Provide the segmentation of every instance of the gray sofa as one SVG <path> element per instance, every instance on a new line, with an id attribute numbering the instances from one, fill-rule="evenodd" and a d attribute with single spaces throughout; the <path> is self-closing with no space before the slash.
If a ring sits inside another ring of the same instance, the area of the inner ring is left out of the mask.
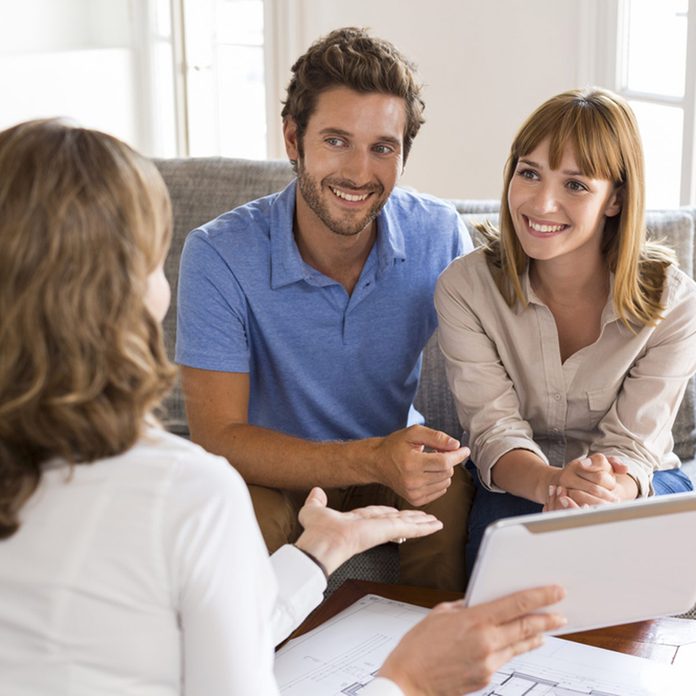
<path id="1" fill-rule="evenodd" d="M 241 204 L 279 190 L 292 179 L 292 171 L 287 163 L 274 161 L 253 161 L 217 158 L 155 160 L 170 192 L 174 216 L 174 235 L 165 270 L 173 289 L 172 305 L 163 324 L 168 351 L 173 355 L 176 326 L 176 298 L 179 258 L 186 234 L 197 226 Z M 422 375 L 416 403 L 429 425 L 459 437 L 461 432 L 453 402 L 447 387 L 442 359 L 434 336 L 425 349 Z M 671 244 L 677 252 L 681 268 L 692 275 L 695 265 L 694 235 L 696 224 L 696 208 L 684 208 L 666 211 L 651 211 L 648 215 L 649 234 Z M 395 548 L 383 547 L 359 557 L 348 563 L 335 574 L 331 586 L 335 587 L 347 577 L 358 577 L 393 582 L 397 580 L 398 564 Z M 690 475 L 695 476 L 694 461 L 696 454 L 696 435 L 695 388 L 692 380 L 674 426 L 675 448 Z M 166 401 L 163 417 L 166 426 L 175 433 L 188 436 L 188 429 L 180 389 L 177 385 Z M 496 218 L 498 201 L 454 200 L 454 204 L 470 229 L 476 221 L 487 217 Z"/>

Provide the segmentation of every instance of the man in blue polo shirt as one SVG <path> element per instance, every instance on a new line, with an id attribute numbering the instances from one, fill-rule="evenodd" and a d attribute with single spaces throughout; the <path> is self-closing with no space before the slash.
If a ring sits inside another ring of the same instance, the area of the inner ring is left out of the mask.
<path id="1" fill-rule="evenodd" d="M 444 529 L 428 538 L 409 540 L 400 547 L 401 582 L 462 590 L 465 584 L 463 552 L 473 487 L 461 463 L 469 452 L 447 434 L 427 428 L 413 405 L 424 347 L 437 325 L 432 296 L 437 277 L 452 259 L 471 249 L 471 242 L 454 208 L 436 199 L 395 188 L 422 118 L 423 102 L 411 65 L 388 43 L 357 29 L 341 29 L 316 42 L 295 64 L 282 115 L 286 150 L 298 176 L 285 190 L 235 209 L 189 234 L 181 259 L 177 348 L 192 439 L 229 459 L 246 479 L 269 552 L 299 536 L 297 513 L 309 488 L 318 484 L 328 490 L 330 505 L 346 510 L 369 504 L 424 508 L 444 521 Z"/>

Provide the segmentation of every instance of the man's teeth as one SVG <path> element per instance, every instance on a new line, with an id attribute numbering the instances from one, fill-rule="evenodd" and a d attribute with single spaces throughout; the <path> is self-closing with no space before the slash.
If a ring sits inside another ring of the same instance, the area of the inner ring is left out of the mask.
<path id="1" fill-rule="evenodd" d="M 545 233 L 549 233 L 556 232 L 560 231 L 566 227 L 566 225 L 548 225 L 535 223 L 530 218 L 528 221 L 530 227 L 534 230 L 538 232 Z"/>
<path id="2" fill-rule="evenodd" d="M 368 197 L 369 193 L 361 194 L 359 195 L 346 193 L 338 189 L 332 188 L 332 192 L 337 196 L 341 198 L 350 202 L 356 202 L 365 200 Z"/>

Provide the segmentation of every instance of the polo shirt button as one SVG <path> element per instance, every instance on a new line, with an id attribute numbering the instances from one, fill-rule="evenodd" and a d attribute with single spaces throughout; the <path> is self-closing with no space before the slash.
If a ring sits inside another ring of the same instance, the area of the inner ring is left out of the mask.
<path id="1" fill-rule="evenodd" d="M 559 401 L 561 398 L 561 394 L 559 393 L 554 393 L 553 398 L 557 401 Z"/>

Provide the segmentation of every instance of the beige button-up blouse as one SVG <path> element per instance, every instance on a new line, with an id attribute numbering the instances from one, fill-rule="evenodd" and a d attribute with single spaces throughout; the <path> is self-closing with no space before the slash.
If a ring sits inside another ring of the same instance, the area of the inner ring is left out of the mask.
<path id="1" fill-rule="evenodd" d="M 642 496 L 652 493 L 652 471 L 679 467 L 681 462 L 673 452 L 672 426 L 689 378 L 696 372 L 696 283 L 675 267 L 669 268 L 664 296 L 664 318 L 654 327 L 637 327 L 633 335 L 617 316 L 610 299 L 602 312 L 600 336 L 595 343 L 578 351 L 562 364 L 555 321 L 550 309 L 535 295 L 526 272 L 521 283 L 529 305 L 509 307 L 493 282 L 482 249 L 454 260 L 439 278 L 434 299 L 439 316 L 439 341 L 446 360 L 448 381 L 455 398 L 460 422 L 469 435 L 469 446 L 483 484 L 491 490 L 501 491 L 491 481 L 491 470 L 500 457 L 513 449 L 529 449 L 550 465 L 562 467 L 571 460 L 594 453 L 620 456 L 639 483 Z"/>

